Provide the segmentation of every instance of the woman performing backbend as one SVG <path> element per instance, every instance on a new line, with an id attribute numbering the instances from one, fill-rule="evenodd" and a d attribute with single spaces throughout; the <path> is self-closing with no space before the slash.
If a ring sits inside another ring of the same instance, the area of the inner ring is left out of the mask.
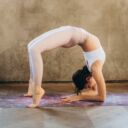
<path id="1" fill-rule="evenodd" d="M 58 47 L 62 47 L 67 48 L 72 47 L 76 45 L 80 46 L 83 50 L 83 53 L 87 63 L 85 67 L 81 70 L 77 71 L 73 76 L 73 81 L 75 84 L 77 90 L 77 94 L 68 96 L 63 98 L 62 100 L 66 102 L 70 102 L 80 100 L 81 100 L 104 101 L 106 97 L 106 87 L 104 78 L 102 72 L 103 65 L 105 61 L 105 54 L 103 49 L 98 38 L 94 35 L 88 32 L 82 28 L 73 26 L 64 26 L 57 28 L 47 32 L 43 34 L 31 41 L 28 45 L 28 50 L 30 69 L 30 75 L 29 86 L 27 94 L 24 95 L 27 96 L 32 96 L 33 100 L 32 104 L 28 105 L 28 107 L 35 107 L 39 106 L 41 99 L 45 93 L 44 89 L 41 87 L 42 83 L 43 71 L 43 62 L 41 54 L 42 53 L 46 51 L 51 50 Z"/>

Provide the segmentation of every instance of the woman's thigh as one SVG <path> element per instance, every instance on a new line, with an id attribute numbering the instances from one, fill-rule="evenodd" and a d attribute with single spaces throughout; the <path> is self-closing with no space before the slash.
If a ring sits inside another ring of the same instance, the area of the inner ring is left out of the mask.
<path id="1" fill-rule="evenodd" d="M 73 31 L 71 27 L 60 27 L 60 28 L 49 31 L 36 38 L 30 42 L 28 46 L 29 46 L 29 48 L 35 47 L 36 48 L 41 51 L 44 51 L 53 49 L 67 44 L 70 43 L 71 39 L 72 39 Z"/>

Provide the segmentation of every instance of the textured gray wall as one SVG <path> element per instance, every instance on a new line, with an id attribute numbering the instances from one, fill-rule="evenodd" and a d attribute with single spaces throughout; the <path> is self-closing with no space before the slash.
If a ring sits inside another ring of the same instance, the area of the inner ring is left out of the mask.
<path id="1" fill-rule="evenodd" d="M 106 80 L 128 80 L 128 67 L 127 69 L 128 61 L 128 51 L 127 53 L 128 45 L 128 35 L 127 37 L 128 29 L 128 0 L 0 0 L 0 81 L 24 81 L 28 80 L 29 76 L 29 72 L 27 52 L 27 45 L 32 39 L 46 31 L 64 25 L 71 25 L 80 26 L 91 32 L 95 34 L 99 37 L 107 55 L 107 60 L 105 64 L 103 72 Z M 44 76 L 43 80 L 47 81 L 62 80 L 71 80 L 71 76 L 74 71 L 85 63 L 81 51 L 82 51 L 79 47 L 75 46 L 75 47 L 68 49 L 59 48 L 45 53 L 43 54 L 44 62 Z"/>

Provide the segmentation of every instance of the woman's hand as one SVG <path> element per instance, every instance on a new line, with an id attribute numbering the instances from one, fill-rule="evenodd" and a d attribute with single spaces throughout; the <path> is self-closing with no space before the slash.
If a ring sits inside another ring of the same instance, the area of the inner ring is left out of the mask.
<path id="1" fill-rule="evenodd" d="M 97 90 L 93 90 L 88 88 L 88 89 L 83 90 L 79 95 L 74 94 L 72 95 L 61 97 L 62 102 L 73 102 L 83 100 L 88 100 L 86 99 L 89 95 L 89 97 L 94 96 L 94 97 L 97 96 L 98 93 Z"/>
<path id="2" fill-rule="evenodd" d="M 73 94 L 75 95 L 66 96 L 61 98 L 62 101 L 65 102 L 70 102 L 79 101 L 80 99 L 80 95 L 79 95 Z"/>

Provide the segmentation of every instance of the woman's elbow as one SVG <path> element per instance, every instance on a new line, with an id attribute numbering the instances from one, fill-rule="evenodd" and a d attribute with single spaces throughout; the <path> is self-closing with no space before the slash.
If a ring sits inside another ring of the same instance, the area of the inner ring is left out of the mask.
<path id="1" fill-rule="evenodd" d="M 106 99 L 106 95 L 102 95 L 101 96 L 100 95 L 98 99 L 100 100 L 98 101 L 104 102 Z"/>

